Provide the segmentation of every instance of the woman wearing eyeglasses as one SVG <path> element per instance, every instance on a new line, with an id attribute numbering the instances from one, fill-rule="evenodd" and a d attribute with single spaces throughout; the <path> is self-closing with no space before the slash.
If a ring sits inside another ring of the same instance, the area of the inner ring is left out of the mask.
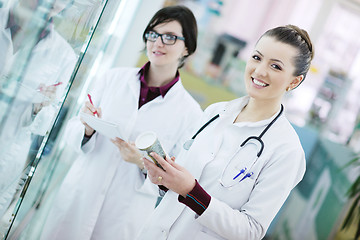
<path id="1" fill-rule="evenodd" d="M 263 239 L 270 224 L 292 190 L 303 177 L 305 170 L 305 160 L 304 153 L 297 135 L 283 112 L 282 98 L 286 92 L 294 89 L 303 81 L 309 69 L 313 54 L 313 47 L 307 32 L 291 24 L 269 30 L 260 37 L 247 63 L 244 77 L 248 96 L 228 102 L 214 104 L 206 109 L 203 121 L 199 127 L 200 131 L 189 141 L 184 144 L 184 149 L 175 160 L 164 159 L 153 153 L 162 168 L 158 167 L 150 161 L 145 160 L 145 166 L 148 170 L 148 177 L 153 183 L 165 186 L 169 189 L 163 199 L 144 225 L 137 238 L 142 240 L 151 239 Z"/>
<path id="2" fill-rule="evenodd" d="M 181 82 L 178 69 L 183 66 L 185 59 L 195 51 L 197 43 L 197 25 L 194 15 L 188 8 L 181 6 L 165 7 L 158 11 L 149 22 L 143 34 L 143 39 L 146 45 L 146 51 L 149 61 L 141 68 L 118 68 L 110 71 L 98 81 L 91 96 L 93 102 L 86 102 L 82 110 L 84 112 L 118 124 L 122 129 L 125 135 L 121 136 L 129 142 L 117 138 L 111 140 L 95 131 L 78 117 L 70 120 L 67 130 L 69 145 L 75 147 L 80 154 L 68 173 L 60 189 L 44 230 L 42 239 L 82 239 L 133 239 L 133 233 L 141 226 L 141 222 L 155 207 L 159 194 L 159 188 L 153 184 L 143 185 L 145 177 L 142 155 L 131 143 L 141 132 L 150 130 L 156 133 L 165 150 L 170 154 L 175 155 L 180 147 L 176 145 L 184 131 L 195 121 L 201 118 L 202 111 L 199 105 L 184 88 Z M 136 206 L 142 207 L 142 218 L 137 220 L 135 225 L 127 226 L 128 212 Z M 134 204 L 133 197 L 136 193 L 143 196 L 138 205 Z"/>

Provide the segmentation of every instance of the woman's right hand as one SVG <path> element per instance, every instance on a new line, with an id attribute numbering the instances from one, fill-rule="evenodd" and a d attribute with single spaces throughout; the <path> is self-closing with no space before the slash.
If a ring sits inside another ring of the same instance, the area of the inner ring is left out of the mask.
<path id="1" fill-rule="evenodd" d="M 120 154 L 123 160 L 125 160 L 127 162 L 135 164 L 142 170 L 144 167 L 144 163 L 143 159 L 144 157 L 142 153 L 137 149 L 134 143 L 129 143 L 117 137 L 115 139 L 111 139 L 112 142 L 116 145 L 120 152 Z"/>
<path id="2" fill-rule="evenodd" d="M 158 185 L 162 185 L 184 197 L 193 189 L 196 183 L 195 179 L 190 172 L 180 165 L 175 162 L 175 158 L 171 158 L 166 157 L 165 159 L 153 152 L 149 154 L 155 158 L 158 163 L 163 167 L 161 168 L 154 164 L 154 162 L 146 158 L 144 162 L 145 167 L 147 170 L 148 176 L 151 182 Z"/>
<path id="3" fill-rule="evenodd" d="M 90 115 L 95 116 L 96 113 L 98 117 L 101 118 L 102 114 L 101 115 L 101 110 L 100 106 L 99 108 L 94 107 L 89 101 L 86 101 L 81 111 L 85 113 Z M 81 122 L 84 124 L 85 128 L 85 135 L 88 136 L 92 136 L 95 130 L 92 128 L 80 117 Z"/>

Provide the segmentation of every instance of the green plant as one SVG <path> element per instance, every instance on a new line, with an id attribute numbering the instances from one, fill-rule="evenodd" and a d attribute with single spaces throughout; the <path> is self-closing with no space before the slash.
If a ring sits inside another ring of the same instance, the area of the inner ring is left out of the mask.
<path id="1" fill-rule="evenodd" d="M 360 239 L 360 173 L 352 184 L 347 193 L 349 199 L 353 199 L 353 202 L 345 218 L 341 230 L 346 229 L 350 227 L 355 220 L 355 224 L 357 224 L 356 231 L 354 239 Z M 360 167 L 360 155 L 358 155 L 353 159 L 347 164 L 346 163 L 346 167 L 350 166 L 355 167 Z"/>

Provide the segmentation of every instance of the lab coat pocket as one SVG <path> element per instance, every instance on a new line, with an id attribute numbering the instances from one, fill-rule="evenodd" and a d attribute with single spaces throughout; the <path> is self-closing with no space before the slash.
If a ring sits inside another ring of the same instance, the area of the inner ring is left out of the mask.
<path id="1" fill-rule="evenodd" d="M 196 235 L 194 238 L 194 240 L 215 240 L 215 239 L 219 240 L 225 239 L 209 229 L 205 227 L 203 227 Z"/>
<path id="2" fill-rule="evenodd" d="M 236 182 L 235 184 L 230 187 L 226 187 L 222 186 L 219 182 L 219 186 L 218 193 L 216 196 L 219 200 L 226 202 L 231 208 L 236 209 L 240 209 L 242 205 L 246 203 L 248 200 L 255 185 L 255 179 L 254 175 L 251 177 L 245 178 L 244 180 Z"/>

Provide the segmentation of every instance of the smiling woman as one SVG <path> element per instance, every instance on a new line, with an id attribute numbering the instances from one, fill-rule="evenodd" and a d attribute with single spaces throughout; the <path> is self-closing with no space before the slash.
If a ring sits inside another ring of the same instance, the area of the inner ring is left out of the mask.
<path id="1" fill-rule="evenodd" d="M 245 80 L 247 92 L 251 97 L 258 98 L 258 100 L 263 100 L 267 102 L 264 104 L 272 104 L 271 101 L 275 101 L 277 104 L 281 102 L 284 92 L 297 86 L 303 79 L 303 75 L 292 77 L 295 70 L 292 57 L 297 54 L 297 49 L 289 45 L 284 44 L 271 37 L 265 37 L 261 38 L 257 44 L 252 56 L 247 63 L 246 70 Z"/>
<path id="2" fill-rule="evenodd" d="M 147 32 L 145 35 L 147 42 L 146 43 L 147 55 L 149 59 L 152 64 L 152 68 L 158 69 L 162 69 L 168 71 L 174 72 L 179 66 L 179 61 L 189 55 L 187 48 L 184 41 L 180 40 L 177 41 L 178 36 L 184 39 L 181 35 L 182 35 L 182 27 L 178 21 L 169 21 L 171 22 L 162 23 L 154 27 L 152 31 Z M 158 78 L 151 78 L 149 84 L 153 84 L 155 86 L 159 86 L 163 83 L 158 81 Z"/>
<path id="3" fill-rule="evenodd" d="M 115 123 L 121 128 L 124 135 L 111 139 L 92 129 L 79 115 L 69 121 L 65 134 L 70 146 L 80 153 L 64 180 L 48 216 L 41 239 L 82 239 L 134 239 L 138 229 L 155 207 L 159 195 L 158 187 L 151 184 L 145 185 L 146 172 L 141 153 L 132 143 L 142 131 L 154 131 L 168 154 L 176 155 L 179 150 L 177 143 L 186 129 L 190 128 L 192 123 L 199 119 L 202 113 L 200 106 L 183 87 L 178 69 L 184 64 L 184 60 L 196 50 L 197 27 L 195 17 L 188 8 L 181 6 L 161 8 L 150 21 L 143 34 L 143 39 L 146 46 L 149 61 L 141 68 L 119 68 L 111 69 L 95 83 L 94 90 L 91 94 L 92 102 L 85 102 L 82 109 L 82 114 L 97 115 L 101 119 Z M 128 220 L 137 215 L 130 215 L 135 208 L 142 215 L 134 222 Z"/>
<path id="4" fill-rule="evenodd" d="M 295 88 L 303 81 L 308 70 L 313 56 L 312 45 L 306 32 L 295 26 L 288 25 L 269 30 L 259 39 L 249 60 L 245 72 L 245 79 L 248 96 L 231 101 L 214 104 L 208 107 L 199 126 L 200 134 L 196 133 L 191 147 L 183 150 L 175 162 L 171 159 L 164 159 L 156 154 L 152 155 L 162 167 L 161 169 L 150 161 L 145 161 L 149 179 L 155 184 L 162 185 L 168 189 L 164 197 L 138 235 L 139 239 L 263 239 L 270 224 L 292 190 L 301 180 L 305 172 L 305 157 L 298 136 L 283 113 L 282 98 L 286 92 Z"/>

